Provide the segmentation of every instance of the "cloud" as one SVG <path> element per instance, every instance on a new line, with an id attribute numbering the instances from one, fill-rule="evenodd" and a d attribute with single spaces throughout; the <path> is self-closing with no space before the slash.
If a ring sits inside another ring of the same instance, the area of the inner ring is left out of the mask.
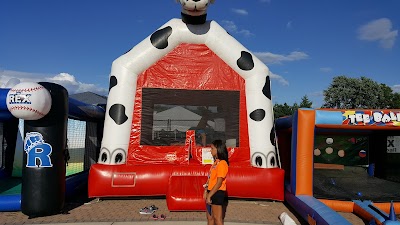
<path id="1" fill-rule="evenodd" d="M 316 97 L 323 97 L 324 95 L 323 91 L 317 91 L 309 93 L 309 96 Z"/>
<path id="2" fill-rule="evenodd" d="M 324 103 L 324 95 L 323 91 L 315 91 L 313 92 L 307 93 L 307 95 L 312 103 L 312 108 L 321 108 Z"/>
<path id="3" fill-rule="evenodd" d="M 249 37 L 255 35 L 248 30 L 242 29 L 240 30 L 233 21 L 224 20 L 222 21 L 221 22 L 222 26 L 229 32 L 231 33 L 240 34 L 246 37 Z"/>
<path id="4" fill-rule="evenodd" d="M 296 61 L 301 60 L 308 59 L 309 57 L 309 55 L 303 52 L 296 51 L 292 51 L 289 55 L 281 55 L 268 52 L 254 52 L 254 56 L 255 55 L 262 61 L 266 64 L 281 64 L 284 62 Z"/>
<path id="5" fill-rule="evenodd" d="M 5 84 L 11 79 L 18 78 L 22 82 L 51 82 L 59 84 L 66 88 L 70 94 L 80 93 L 85 92 L 93 92 L 102 95 L 108 95 L 108 89 L 95 84 L 91 84 L 80 82 L 76 80 L 75 76 L 67 73 L 60 73 L 56 75 L 52 75 L 39 73 L 31 73 L 18 71 L 4 70 L 0 70 L 0 81 L 1 87 L 5 87 Z"/>
<path id="6" fill-rule="evenodd" d="M 285 86 L 289 86 L 289 82 L 281 76 L 270 71 L 270 78 L 273 79 L 277 80 L 281 85 Z"/>
<path id="7" fill-rule="evenodd" d="M 332 72 L 332 68 L 328 67 L 323 67 L 319 69 L 321 72 L 327 73 Z"/>
<path id="8" fill-rule="evenodd" d="M 100 87 L 95 84 L 82 83 L 82 82 L 77 81 L 75 77 L 73 75 L 66 73 L 61 73 L 53 77 L 50 77 L 46 78 L 49 82 L 53 82 L 59 84 L 63 86 L 71 93 L 93 92 L 96 93 L 103 95 L 107 94 L 107 89 L 103 88 Z"/>
<path id="9" fill-rule="evenodd" d="M 235 13 L 241 15 L 248 15 L 248 12 L 244 9 L 238 9 L 232 8 L 234 9 L 230 9 Z"/>
<path id="10" fill-rule="evenodd" d="M 395 92 L 399 92 L 400 94 L 400 84 L 398 85 L 396 85 L 392 86 L 393 91 Z"/>
<path id="11" fill-rule="evenodd" d="M 392 27 L 392 21 L 386 18 L 382 18 L 380 19 L 374 20 L 358 28 L 358 38 L 359 40 L 368 41 L 378 41 L 381 47 L 387 49 L 391 49 L 394 45 L 395 42 L 398 35 L 398 30 L 393 30 Z"/>

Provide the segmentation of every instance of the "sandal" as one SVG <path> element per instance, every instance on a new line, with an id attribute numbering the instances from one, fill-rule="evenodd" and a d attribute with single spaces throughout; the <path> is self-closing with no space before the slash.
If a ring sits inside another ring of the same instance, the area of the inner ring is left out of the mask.
<path id="1" fill-rule="evenodd" d="M 153 214 L 151 218 L 154 220 L 158 220 L 158 216 L 155 214 Z"/>
<path id="2" fill-rule="evenodd" d="M 167 215 L 161 214 L 160 216 L 160 220 L 165 220 L 166 216 Z"/>

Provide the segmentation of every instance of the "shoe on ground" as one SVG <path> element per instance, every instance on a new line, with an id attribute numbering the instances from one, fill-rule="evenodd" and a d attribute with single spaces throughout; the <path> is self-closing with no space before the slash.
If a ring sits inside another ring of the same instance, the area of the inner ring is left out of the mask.
<path id="1" fill-rule="evenodd" d="M 153 214 L 155 211 L 156 210 L 153 210 L 147 207 L 143 207 L 145 208 L 140 209 L 139 213 L 145 215 Z"/>

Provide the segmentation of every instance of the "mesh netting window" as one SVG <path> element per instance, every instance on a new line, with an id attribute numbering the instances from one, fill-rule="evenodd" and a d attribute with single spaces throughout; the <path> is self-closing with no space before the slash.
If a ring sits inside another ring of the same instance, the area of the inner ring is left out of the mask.
<path id="1" fill-rule="evenodd" d="M 70 158 L 68 162 L 68 166 L 66 168 L 66 174 L 67 176 L 81 172 L 89 169 L 91 165 L 95 163 L 97 158 L 97 153 L 100 147 L 100 141 L 98 140 L 102 138 L 97 136 L 99 135 L 98 129 L 101 129 L 102 127 L 101 123 L 68 119 L 67 138 L 67 142 Z"/>
<path id="2" fill-rule="evenodd" d="M 85 144 L 86 122 L 72 119 L 68 119 L 67 134 L 67 144 L 70 157 L 68 164 L 66 168 L 66 175 L 69 176 L 69 175 L 81 172 L 84 170 L 84 164 Z"/>
<path id="3" fill-rule="evenodd" d="M 199 145 L 210 145 L 212 141 L 216 139 L 229 140 L 230 147 L 236 147 L 239 142 L 239 102 L 240 95 L 239 91 L 191 90 L 161 89 L 144 88 L 142 102 L 142 117 L 141 140 L 141 145 L 167 146 L 184 144 L 187 130 L 196 130 L 196 143 Z"/>

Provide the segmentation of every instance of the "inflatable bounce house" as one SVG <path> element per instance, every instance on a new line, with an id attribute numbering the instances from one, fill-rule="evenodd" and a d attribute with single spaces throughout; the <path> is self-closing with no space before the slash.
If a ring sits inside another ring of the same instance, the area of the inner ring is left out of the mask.
<path id="1" fill-rule="evenodd" d="M 286 170 L 287 185 L 285 189 L 285 200 L 307 221 L 311 224 L 351 224 L 336 212 L 349 212 L 355 214 L 370 224 L 399 224 L 394 211 L 400 212 L 400 168 L 400 109 L 382 110 L 367 110 L 299 109 L 293 116 L 277 119 L 276 126 L 282 162 L 282 168 Z"/>
<path id="2" fill-rule="evenodd" d="M 271 98 L 269 69 L 262 62 L 224 30 L 216 21 L 206 21 L 206 8 L 210 2 L 206 0 L 194 1 L 182 1 L 182 19 L 172 19 L 126 53 L 115 60 L 112 65 L 103 139 L 98 163 L 91 167 L 89 177 L 89 197 L 146 196 L 165 196 L 169 210 L 205 210 L 205 205 L 202 196 L 203 187 L 212 159 L 210 155 L 210 143 L 215 139 L 225 140 L 229 149 L 230 165 L 227 181 L 228 193 L 230 197 L 269 199 L 282 201 L 284 197 L 284 171 L 279 166 L 279 160 L 276 147 Z"/>
<path id="3" fill-rule="evenodd" d="M 91 162 L 90 158 L 96 158 L 97 135 L 104 121 L 104 108 L 93 105 L 89 105 L 68 97 L 67 89 L 57 84 L 45 82 L 37 83 L 31 82 L 13 83 L 11 88 L 0 88 L 0 137 L 3 143 L 0 149 L 0 211 L 21 211 L 30 217 L 43 216 L 60 213 L 64 206 L 65 199 L 72 198 L 79 192 L 84 192 L 87 188 L 88 172 Z"/>

